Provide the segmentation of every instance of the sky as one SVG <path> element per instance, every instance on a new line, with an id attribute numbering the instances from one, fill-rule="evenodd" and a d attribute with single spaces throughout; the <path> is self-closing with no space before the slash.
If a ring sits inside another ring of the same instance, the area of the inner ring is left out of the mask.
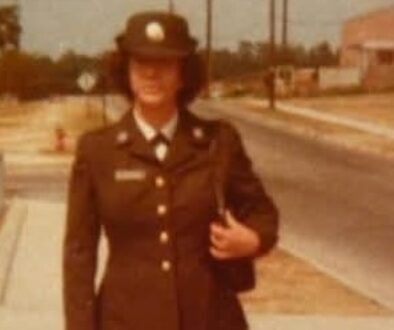
<path id="1" fill-rule="evenodd" d="M 113 47 L 113 39 L 124 27 L 127 19 L 130 15 L 138 11 L 150 9 L 167 9 L 168 0 L 0 0 L 0 5 L 19 1 L 21 8 L 21 20 L 23 29 L 22 46 L 27 51 L 43 54 L 47 54 L 56 57 L 67 50 L 73 50 L 79 53 L 93 55 Z M 387 6 L 394 5 L 394 0 L 289 0 L 289 42 L 308 46 L 324 40 L 328 41 L 336 48 L 340 44 L 341 27 L 344 21 L 350 17 Z M 215 48 L 227 47 L 234 48 L 240 40 L 266 41 L 268 37 L 269 0 L 213 0 L 214 18 L 213 42 Z M 173 0 L 177 12 L 185 16 L 189 20 L 191 32 L 198 38 L 200 45 L 204 46 L 206 0 Z M 282 0 L 277 0 L 277 18 L 280 22 Z M 281 34 L 279 25 L 277 31 L 279 38 Z"/>

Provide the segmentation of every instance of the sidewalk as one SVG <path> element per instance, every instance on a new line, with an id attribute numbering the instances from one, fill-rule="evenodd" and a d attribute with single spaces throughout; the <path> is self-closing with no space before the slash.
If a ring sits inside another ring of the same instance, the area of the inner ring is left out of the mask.
<path id="1" fill-rule="evenodd" d="M 4 298 L 0 307 L 0 330 L 62 330 L 63 320 L 61 302 L 61 245 L 64 227 L 65 208 L 63 203 L 57 203 L 39 202 L 31 200 L 24 200 L 17 203 L 18 208 L 26 209 L 24 216 L 20 213 L 13 213 L 13 217 L 17 216 L 19 220 L 23 225 L 18 235 L 16 253 L 12 256 L 10 276 L 6 280 L 4 292 Z M 297 315 L 287 315 L 250 312 L 247 314 L 251 325 L 251 330 L 345 330 L 390 330 L 394 328 L 394 317 L 382 316 L 375 316 L 363 317 L 357 316 Z M 16 219 L 7 219 L 12 222 Z"/>
<path id="2" fill-rule="evenodd" d="M 8 260 L 3 258 L 9 269 L 8 275 L 0 284 L 3 294 L 3 298 L 0 304 L 0 329 L 6 330 L 61 329 L 62 320 L 61 315 L 61 245 L 63 233 L 62 219 L 64 215 L 64 205 L 60 203 L 50 203 L 27 200 L 20 200 L 11 205 L 11 213 L 7 217 L 6 224 L 11 224 L 8 233 L 2 233 L 3 237 L 14 238 L 13 250 L 9 252 Z M 16 208 L 25 209 L 24 213 L 12 211 Z M 12 224 L 17 222 L 21 224 L 18 229 Z"/>

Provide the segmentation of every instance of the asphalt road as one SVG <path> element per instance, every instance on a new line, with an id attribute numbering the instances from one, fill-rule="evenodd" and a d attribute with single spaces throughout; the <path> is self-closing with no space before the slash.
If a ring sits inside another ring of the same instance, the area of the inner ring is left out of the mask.
<path id="1" fill-rule="evenodd" d="M 204 106 L 204 111 L 197 107 L 197 111 L 211 117 L 225 117 L 237 126 L 242 135 L 249 154 L 253 160 L 255 169 L 262 178 L 268 191 L 273 197 L 279 207 L 281 216 L 281 238 L 280 245 L 313 263 L 324 271 L 334 276 L 348 285 L 394 310 L 394 162 L 375 156 L 354 152 L 330 145 L 305 139 L 267 127 L 262 123 L 255 120 L 244 120 L 241 112 L 245 109 L 234 108 L 234 115 Z"/>

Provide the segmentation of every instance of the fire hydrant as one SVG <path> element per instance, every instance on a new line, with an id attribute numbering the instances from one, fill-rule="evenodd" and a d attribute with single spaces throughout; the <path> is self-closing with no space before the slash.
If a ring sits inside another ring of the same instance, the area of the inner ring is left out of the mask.
<path id="1" fill-rule="evenodd" d="M 66 133 L 64 129 L 61 126 L 57 126 L 55 129 L 54 133 L 55 135 L 55 150 L 58 152 L 64 152 L 66 149 Z"/>

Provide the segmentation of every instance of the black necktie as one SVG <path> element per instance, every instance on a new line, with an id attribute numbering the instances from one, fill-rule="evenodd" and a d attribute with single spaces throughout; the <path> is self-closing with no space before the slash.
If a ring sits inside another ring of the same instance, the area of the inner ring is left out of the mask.
<path id="1" fill-rule="evenodd" d="M 159 132 L 159 133 L 156 134 L 153 139 L 150 140 L 150 143 L 154 146 L 156 146 L 160 144 L 161 143 L 166 144 L 164 145 L 169 146 L 169 140 L 166 136 Z"/>

